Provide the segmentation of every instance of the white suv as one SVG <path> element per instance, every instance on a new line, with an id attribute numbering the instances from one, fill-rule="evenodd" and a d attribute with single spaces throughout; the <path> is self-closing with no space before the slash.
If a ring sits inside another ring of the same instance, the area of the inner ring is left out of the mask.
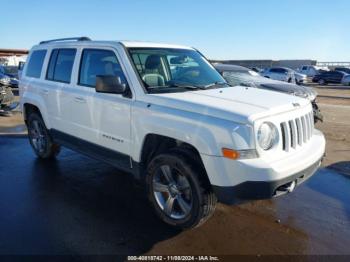
<path id="1" fill-rule="evenodd" d="M 298 185 L 315 173 L 325 152 L 325 139 L 321 132 L 314 129 L 312 107 L 308 100 L 294 96 L 248 87 L 230 87 L 208 61 L 195 49 L 183 46 L 140 42 L 111 42 L 95 41 L 84 37 L 46 41 L 34 46 L 31 50 L 20 81 L 21 104 L 28 130 L 30 143 L 38 156 L 45 159 L 55 157 L 62 145 L 106 162 L 131 173 L 139 180 L 145 182 L 149 198 L 159 217 L 168 224 L 184 228 L 198 226 L 214 212 L 217 200 L 227 204 L 231 204 L 251 199 L 265 199 L 291 192 Z"/>

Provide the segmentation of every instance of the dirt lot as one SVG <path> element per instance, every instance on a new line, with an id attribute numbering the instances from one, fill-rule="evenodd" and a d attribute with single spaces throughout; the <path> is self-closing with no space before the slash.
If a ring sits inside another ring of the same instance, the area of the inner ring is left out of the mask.
<path id="1" fill-rule="evenodd" d="M 197 229 L 181 232 L 169 228 L 159 223 L 149 208 L 142 192 L 127 175 L 122 174 L 111 167 L 65 149 L 54 163 L 46 163 L 36 160 L 25 138 L 14 137 L 13 134 L 25 134 L 25 128 L 18 112 L 13 117 L 0 117 L 0 132 L 8 134 L 0 137 L 0 150 L 7 153 L 6 161 L 0 161 L 0 209 L 5 216 L 0 216 L 0 254 L 71 254 L 75 255 L 100 254 L 207 254 L 219 255 L 240 254 L 350 254 L 350 169 L 350 90 L 338 87 L 316 88 L 320 95 L 318 100 L 326 121 L 316 126 L 325 133 L 327 140 L 327 155 L 319 172 L 292 194 L 272 200 L 257 201 L 230 207 L 219 205 L 212 219 Z"/>

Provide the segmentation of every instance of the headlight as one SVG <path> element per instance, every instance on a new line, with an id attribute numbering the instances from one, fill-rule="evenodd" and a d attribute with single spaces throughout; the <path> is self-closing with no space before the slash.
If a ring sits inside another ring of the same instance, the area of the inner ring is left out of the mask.
<path id="1" fill-rule="evenodd" d="M 260 126 L 257 133 L 257 137 L 258 143 L 261 148 L 265 150 L 268 150 L 272 148 L 277 141 L 278 136 L 278 132 L 277 129 L 272 123 L 268 122 L 265 122 L 260 125 Z"/>

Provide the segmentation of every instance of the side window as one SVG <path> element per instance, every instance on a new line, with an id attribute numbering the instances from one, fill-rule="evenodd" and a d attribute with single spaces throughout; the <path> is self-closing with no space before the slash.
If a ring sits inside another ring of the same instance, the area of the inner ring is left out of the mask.
<path id="1" fill-rule="evenodd" d="M 59 82 L 70 83 L 72 71 L 73 66 L 76 53 L 76 49 L 54 49 L 51 54 L 49 65 L 47 71 L 46 79 Z"/>
<path id="2" fill-rule="evenodd" d="M 27 67 L 26 72 L 26 76 L 30 77 L 39 78 L 40 78 L 41 73 L 43 65 L 44 60 L 47 52 L 46 50 L 36 50 L 38 51 L 33 51 L 33 52 L 30 57 Z"/>
<path id="3" fill-rule="evenodd" d="M 302 70 L 306 70 L 305 71 L 308 69 L 306 68 L 308 67 L 304 66 L 303 65 Z"/>
<path id="4" fill-rule="evenodd" d="M 79 80 L 78 84 L 91 87 L 95 87 L 96 83 L 96 76 L 117 76 L 120 78 L 121 82 L 127 84 L 127 82 L 124 74 L 116 56 L 113 51 L 106 50 L 90 49 L 84 49 L 82 55 L 79 74 Z"/>

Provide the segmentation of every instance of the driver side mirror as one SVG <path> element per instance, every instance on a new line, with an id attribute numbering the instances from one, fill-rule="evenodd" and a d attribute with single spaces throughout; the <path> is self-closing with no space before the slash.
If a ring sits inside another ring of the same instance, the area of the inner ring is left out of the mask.
<path id="1" fill-rule="evenodd" d="M 120 77 L 116 76 L 96 76 L 96 86 L 95 88 L 96 92 L 103 93 L 121 94 L 125 94 L 125 93 L 127 89 L 127 85 L 122 83 Z"/>

